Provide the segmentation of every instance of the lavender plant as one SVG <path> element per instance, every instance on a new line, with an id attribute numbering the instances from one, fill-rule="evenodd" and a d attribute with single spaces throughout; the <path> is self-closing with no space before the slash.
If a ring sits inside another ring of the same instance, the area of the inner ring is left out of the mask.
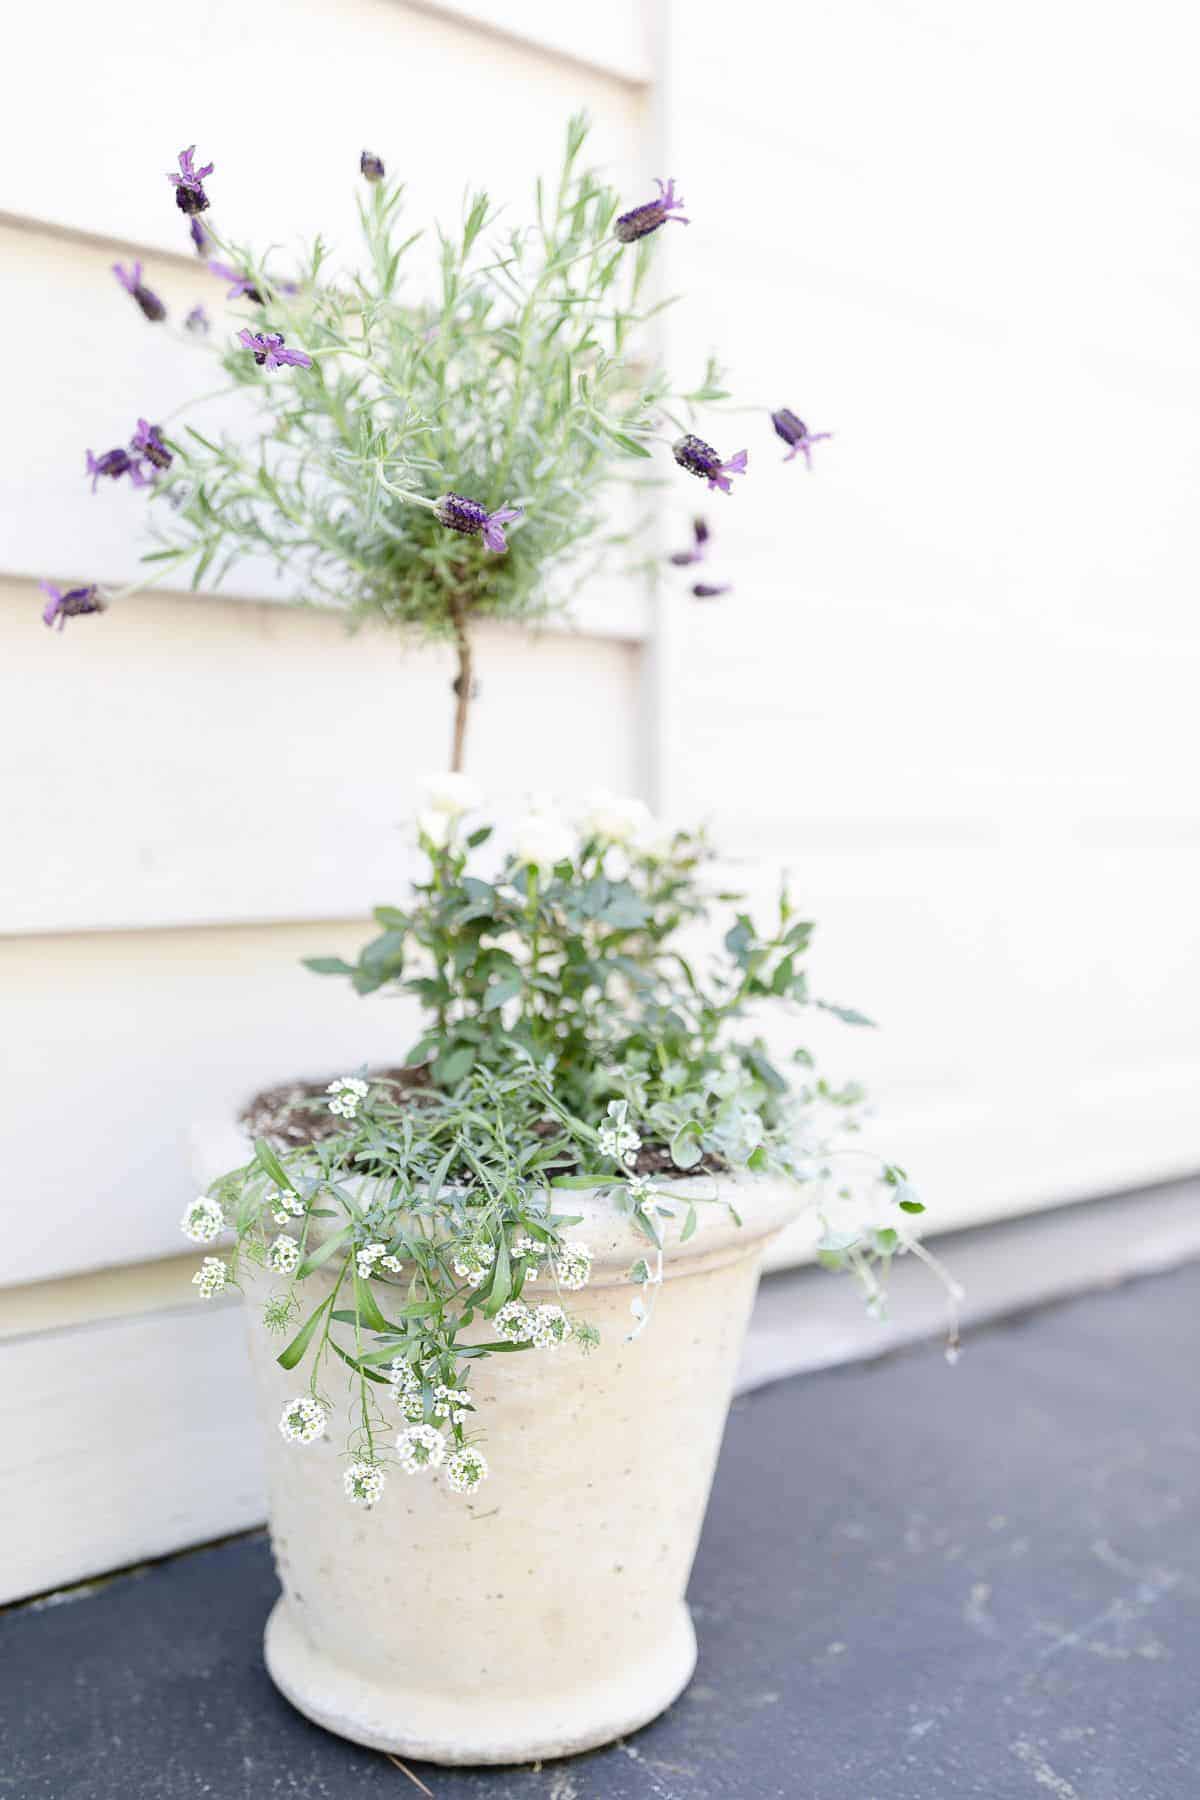
<path id="1" fill-rule="evenodd" d="M 725 458 L 694 430 L 698 417 L 729 400 L 715 361 L 689 390 L 679 393 L 654 354 L 647 329 L 662 304 L 649 290 L 654 235 L 667 223 L 688 223 L 671 181 L 655 198 L 623 210 L 618 194 L 582 163 L 588 122 L 572 118 L 557 179 L 536 185 L 531 219 L 512 225 L 484 191 L 469 198 L 461 225 L 436 229 L 437 287 L 423 287 L 422 234 L 403 225 L 404 184 L 388 181 L 381 158 L 363 151 L 358 265 L 335 269 L 329 245 L 317 236 L 299 269 L 280 270 L 273 255 L 226 239 L 212 223 L 207 182 L 215 170 L 186 149 L 170 181 L 193 245 L 248 315 L 232 338 L 212 334 L 202 305 L 189 312 L 185 326 L 195 350 L 218 358 L 229 386 L 249 398 L 257 423 L 243 435 L 207 433 L 194 423 L 153 428 L 87 462 L 92 481 L 127 479 L 149 490 L 153 573 L 189 567 L 193 586 L 219 583 L 247 555 L 271 559 L 300 598 L 345 610 L 352 621 L 372 620 L 451 640 L 458 651 L 451 767 L 461 769 L 474 682 L 474 630 L 482 618 L 529 619 L 561 606 L 604 560 L 634 555 L 627 537 L 612 525 L 611 495 L 619 486 L 648 490 L 657 454 L 726 495 L 748 466 L 745 449 Z M 144 283 L 140 263 L 115 272 L 149 322 L 163 322 L 167 308 Z M 792 413 L 756 408 L 808 460 L 811 438 Z M 60 627 L 71 611 L 60 603 L 44 615 Z"/>
<path id="2" fill-rule="evenodd" d="M 822 1260 L 853 1272 L 878 1310 L 892 1259 L 905 1250 L 934 1261 L 903 1226 L 924 1209 L 899 1168 L 859 1151 L 870 1180 L 847 1229 L 848 1188 L 833 1176 L 838 1140 L 857 1129 L 861 1090 L 823 1080 L 804 1045 L 793 1046 L 786 1074 L 764 1041 L 757 1018 L 764 1007 L 790 1017 L 813 1005 L 862 1026 L 863 1015 L 811 996 L 804 962 L 813 930 L 782 893 L 769 928 L 736 909 L 716 954 L 698 958 L 690 941 L 716 904 L 737 904 L 705 883 L 711 857 L 701 836 L 659 833 L 642 803 L 598 794 L 577 827 L 542 806 L 517 825 L 511 849 L 487 875 L 476 869 L 493 827 L 467 823 L 481 796 L 464 775 L 438 778 L 417 832 L 429 868 L 402 905 L 376 908 L 380 931 L 353 962 L 317 956 L 314 972 L 349 979 L 360 994 L 400 991 L 416 1002 L 423 1022 L 407 1053 L 408 1083 L 349 1074 L 291 1102 L 257 1140 L 252 1162 L 220 1180 L 184 1213 L 184 1233 L 207 1245 L 232 1226 L 238 1238 L 230 1261 L 208 1254 L 193 1279 L 205 1298 L 224 1291 L 249 1261 L 282 1282 L 264 1304 L 268 1328 L 295 1331 L 278 1359 L 286 1369 L 309 1363 L 309 1386 L 286 1406 L 279 1428 L 301 1445 L 323 1434 L 332 1411 L 321 1378 L 329 1359 L 352 1369 L 355 1400 L 344 1479 L 349 1499 L 369 1506 L 381 1495 L 390 1463 L 411 1474 L 443 1466 L 451 1489 L 471 1492 L 487 1474 L 471 1375 L 484 1356 L 592 1348 L 599 1336 L 572 1300 L 587 1284 L 592 1251 L 574 1235 L 569 1191 L 593 1188 L 633 1224 L 647 1248 L 630 1266 L 632 1337 L 648 1322 L 670 1244 L 692 1235 L 700 1206 L 729 1204 L 710 1177 L 772 1171 L 811 1185 L 823 1219 Z M 320 1298 L 301 1298 L 310 1276 Z"/>

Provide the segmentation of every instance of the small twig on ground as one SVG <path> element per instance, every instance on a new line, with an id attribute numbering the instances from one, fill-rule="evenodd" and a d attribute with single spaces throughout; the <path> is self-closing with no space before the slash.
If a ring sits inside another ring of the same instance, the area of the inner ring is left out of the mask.
<path id="1" fill-rule="evenodd" d="M 385 1753 L 389 1761 L 404 1773 L 413 1784 L 424 1794 L 429 1797 L 429 1800 L 435 1800 L 432 1792 L 401 1760 L 391 1753 Z"/>

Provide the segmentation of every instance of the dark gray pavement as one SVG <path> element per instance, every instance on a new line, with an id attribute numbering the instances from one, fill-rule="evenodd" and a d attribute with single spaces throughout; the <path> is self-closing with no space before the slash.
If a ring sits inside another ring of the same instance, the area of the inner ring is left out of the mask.
<path id="1" fill-rule="evenodd" d="M 952 1370 L 936 1346 L 763 1388 L 736 1403 L 690 1593 L 702 1648 L 696 1682 L 670 1713 L 625 1744 L 540 1769 L 457 1771 L 412 1765 L 436 1800 L 1125 1800 L 1200 1800 L 1200 1403 L 1197 1398 L 1200 1264 L 978 1331 Z M 338 1741 L 308 1724 L 274 1693 L 259 1660 L 260 1629 L 276 1588 L 267 1545 L 257 1536 L 166 1561 L 81 1592 L 0 1614 L 0 1795 L 25 1800 L 377 1800 L 407 1800 L 419 1791 L 388 1759 Z"/>

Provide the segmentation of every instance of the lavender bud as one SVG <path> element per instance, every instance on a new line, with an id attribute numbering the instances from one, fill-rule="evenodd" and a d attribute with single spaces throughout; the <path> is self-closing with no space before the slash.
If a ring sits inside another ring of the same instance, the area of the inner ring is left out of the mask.
<path id="1" fill-rule="evenodd" d="M 375 183 L 381 181 L 385 178 L 385 167 L 381 159 L 372 152 L 365 150 L 360 155 L 360 171 L 363 177 L 369 182 Z"/>
<path id="2" fill-rule="evenodd" d="M 187 315 L 184 322 L 186 329 L 195 334 L 206 334 L 210 328 L 210 322 L 202 304 L 196 304 Z"/>
<path id="3" fill-rule="evenodd" d="M 490 514 L 482 504 L 460 494 L 448 493 L 438 498 L 434 507 L 435 516 L 442 525 L 454 531 L 467 535 L 481 535 L 487 548 L 499 554 L 507 550 L 507 543 L 502 527 L 506 523 L 522 516 L 522 508 L 503 507 Z"/>
<path id="4" fill-rule="evenodd" d="M 825 432 L 816 434 L 810 433 L 804 422 L 791 409 L 783 408 L 771 413 L 771 421 L 777 435 L 790 447 L 788 456 L 784 458 L 785 462 L 791 460 L 798 454 L 803 456 L 807 467 L 811 470 L 811 446 L 817 442 L 829 440 L 833 434 Z"/>
<path id="5" fill-rule="evenodd" d="M 232 283 L 225 298 L 232 299 L 244 296 L 253 304 L 260 306 L 264 304 L 262 293 L 251 278 L 218 260 L 209 260 L 208 269 L 221 279 Z"/>
<path id="6" fill-rule="evenodd" d="M 61 631 L 67 617 L 84 615 L 104 611 L 106 603 L 102 600 L 95 585 L 69 590 L 64 593 L 51 583 L 44 581 L 38 584 L 49 597 L 42 614 L 44 623 L 49 627 L 57 626 Z"/>
<path id="7" fill-rule="evenodd" d="M 190 221 L 189 233 L 197 255 L 202 256 L 206 254 L 209 243 L 209 236 L 198 217 L 193 216 Z"/>
<path id="8" fill-rule="evenodd" d="M 717 584 L 695 583 L 690 590 L 693 597 L 697 599 L 704 600 L 718 597 L 732 591 L 731 584 Z"/>
<path id="9" fill-rule="evenodd" d="M 732 489 L 729 475 L 746 473 L 748 457 L 746 450 L 740 451 L 732 458 L 724 462 L 713 447 L 694 434 L 685 434 L 672 445 L 673 456 L 679 465 L 699 478 L 706 479 L 710 488 L 730 493 Z"/>
<path id="10" fill-rule="evenodd" d="M 214 165 L 209 164 L 197 171 L 194 167 L 195 144 L 178 155 L 180 174 L 171 174 L 168 178 L 176 189 L 176 204 L 185 215 L 194 215 L 208 209 L 209 201 L 202 184 L 204 179 L 213 172 Z"/>
<path id="11" fill-rule="evenodd" d="M 165 304 L 142 283 L 142 263 L 135 262 L 131 271 L 127 272 L 120 263 L 113 265 L 113 271 L 121 283 L 136 301 L 144 316 L 152 322 L 161 322 L 167 315 Z"/>
<path id="12" fill-rule="evenodd" d="M 620 242 L 632 242 L 656 230 L 681 208 L 684 203 L 681 197 L 675 197 L 674 181 L 671 177 L 665 186 L 661 180 L 656 178 L 659 194 L 657 198 L 618 216 L 614 226 L 614 234 Z M 690 223 L 686 218 L 679 217 L 674 222 Z"/>

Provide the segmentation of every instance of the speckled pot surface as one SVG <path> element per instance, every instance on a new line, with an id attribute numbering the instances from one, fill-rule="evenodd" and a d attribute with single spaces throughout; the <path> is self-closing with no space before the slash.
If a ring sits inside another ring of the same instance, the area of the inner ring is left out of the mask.
<path id="1" fill-rule="evenodd" d="M 251 1292 L 250 1343 L 266 1443 L 272 1538 L 283 1591 L 266 1629 L 266 1665 L 284 1695 L 314 1722 L 364 1745 L 446 1764 L 508 1763 L 561 1756 L 602 1744 L 643 1725 L 668 1706 L 692 1676 L 697 1644 L 683 1596 L 694 1558 L 764 1246 L 800 1209 L 799 1190 L 764 1177 L 680 1182 L 680 1192 L 732 1199 L 743 1222 L 737 1227 L 724 1206 L 702 1205 L 696 1234 L 684 1245 L 672 1244 L 652 1321 L 633 1343 L 628 1269 L 646 1248 L 629 1223 L 588 1192 L 561 1196 L 562 1209 L 585 1216 L 569 1233 L 594 1250 L 592 1280 L 571 1308 L 600 1327 L 601 1346 L 586 1356 L 574 1346 L 474 1363 L 471 1379 L 492 1474 L 474 1496 L 455 1495 L 437 1475 L 389 1472 L 386 1493 L 370 1513 L 347 1503 L 339 1477 L 351 1372 L 328 1364 L 321 1385 L 336 1406 L 327 1437 L 303 1448 L 284 1442 L 276 1426 L 283 1406 L 305 1383 L 274 1360 L 280 1344 L 261 1327 Z"/>

